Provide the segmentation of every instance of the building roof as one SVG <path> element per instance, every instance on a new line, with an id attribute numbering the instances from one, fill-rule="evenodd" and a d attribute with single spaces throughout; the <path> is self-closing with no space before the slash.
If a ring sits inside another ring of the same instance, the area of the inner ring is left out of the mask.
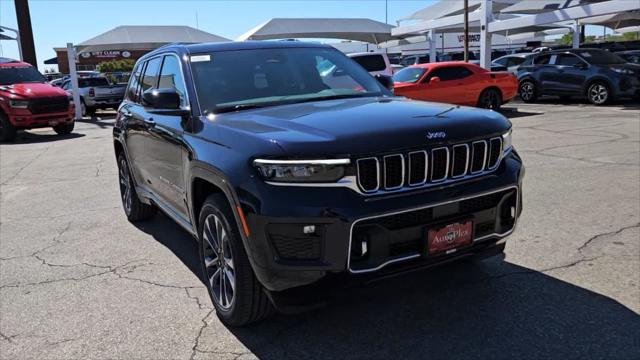
<path id="1" fill-rule="evenodd" d="M 112 50 L 150 50 L 169 43 L 179 42 L 186 43 L 215 42 L 229 41 L 229 39 L 202 31 L 188 26 L 157 26 L 159 25 L 147 26 L 138 25 L 132 26 L 129 25 L 125 26 L 120 26 L 99 35 L 76 45 L 78 52 Z"/>
<path id="2" fill-rule="evenodd" d="M 361 18 L 273 18 L 264 23 L 257 26 L 239 37 L 238 40 L 260 40 L 275 39 L 298 38 L 328 38 L 345 39 L 375 43 L 383 42 L 392 39 L 391 32 L 392 26 L 384 23 L 369 19 Z"/>

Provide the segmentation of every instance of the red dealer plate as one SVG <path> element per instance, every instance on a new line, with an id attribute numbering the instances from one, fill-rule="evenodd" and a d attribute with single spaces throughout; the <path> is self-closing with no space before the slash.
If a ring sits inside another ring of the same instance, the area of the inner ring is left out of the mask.
<path id="1" fill-rule="evenodd" d="M 473 226 L 473 220 L 465 220 L 446 225 L 441 227 L 429 229 L 427 234 L 428 248 L 428 254 L 431 255 L 444 252 L 453 252 L 455 248 L 471 244 L 472 240 Z"/>

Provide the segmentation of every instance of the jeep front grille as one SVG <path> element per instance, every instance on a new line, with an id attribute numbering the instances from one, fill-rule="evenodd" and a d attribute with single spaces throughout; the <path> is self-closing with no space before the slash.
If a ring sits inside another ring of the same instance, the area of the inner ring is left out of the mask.
<path id="1" fill-rule="evenodd" d="M 437 184 L 485 174 L 496 169 L 499 164 L 503 150 L 501 137 L 495 137 L 490 139 L 452 145 L 402 153 L 384 154 L 356 160 L 358 185 L 361 191 L 369 194 L 379 192 L 415 188 L 432 184 Z"/>

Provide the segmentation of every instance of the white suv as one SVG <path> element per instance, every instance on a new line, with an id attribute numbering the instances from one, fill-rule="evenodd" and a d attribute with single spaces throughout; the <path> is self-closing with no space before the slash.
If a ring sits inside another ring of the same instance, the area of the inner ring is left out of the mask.
<path id="1" fill-rule="evenodd" d="M 372 76 L 378 75 L 382 75 L 393 76 L 393 69 L 391 64 L 386 53 L 363 52 L 361 53 L 355 53 L 347 54 L 348 56 L 357 62 L 369 72 Z"/>

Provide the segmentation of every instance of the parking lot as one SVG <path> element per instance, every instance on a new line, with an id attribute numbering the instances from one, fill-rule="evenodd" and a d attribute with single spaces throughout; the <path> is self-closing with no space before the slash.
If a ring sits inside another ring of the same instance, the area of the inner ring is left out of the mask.
<path id="1" fill-rule="evenodd" d="M 196 242 L 163 214 L 138 226 L 128 223 L 121 208 L 111 134 L 114 113 L 98 113 L 97 118 L 79 121 L 73 134 L 61 138 L 48 129 L 22 133 L 15 143 L 0 145 L 0 358 L 9 359 L 121 358 L 125 359 L 366 358 L 640 358 L 640 108 L 630 103 L 598 107 L 585 104 L 556 104 L 552 100 L 538 104 L 511 103 L 504 112 L 514 123 L 514 144 L 525 161 L 524 210 L 517 229 L 507 242 L 506 258 L 456 264 L 385 281 L 336 294 L 329 307 L 298 315 L 279 315 L 248 328 L 230 329 L 219 323 L 199 274 Z"/>

